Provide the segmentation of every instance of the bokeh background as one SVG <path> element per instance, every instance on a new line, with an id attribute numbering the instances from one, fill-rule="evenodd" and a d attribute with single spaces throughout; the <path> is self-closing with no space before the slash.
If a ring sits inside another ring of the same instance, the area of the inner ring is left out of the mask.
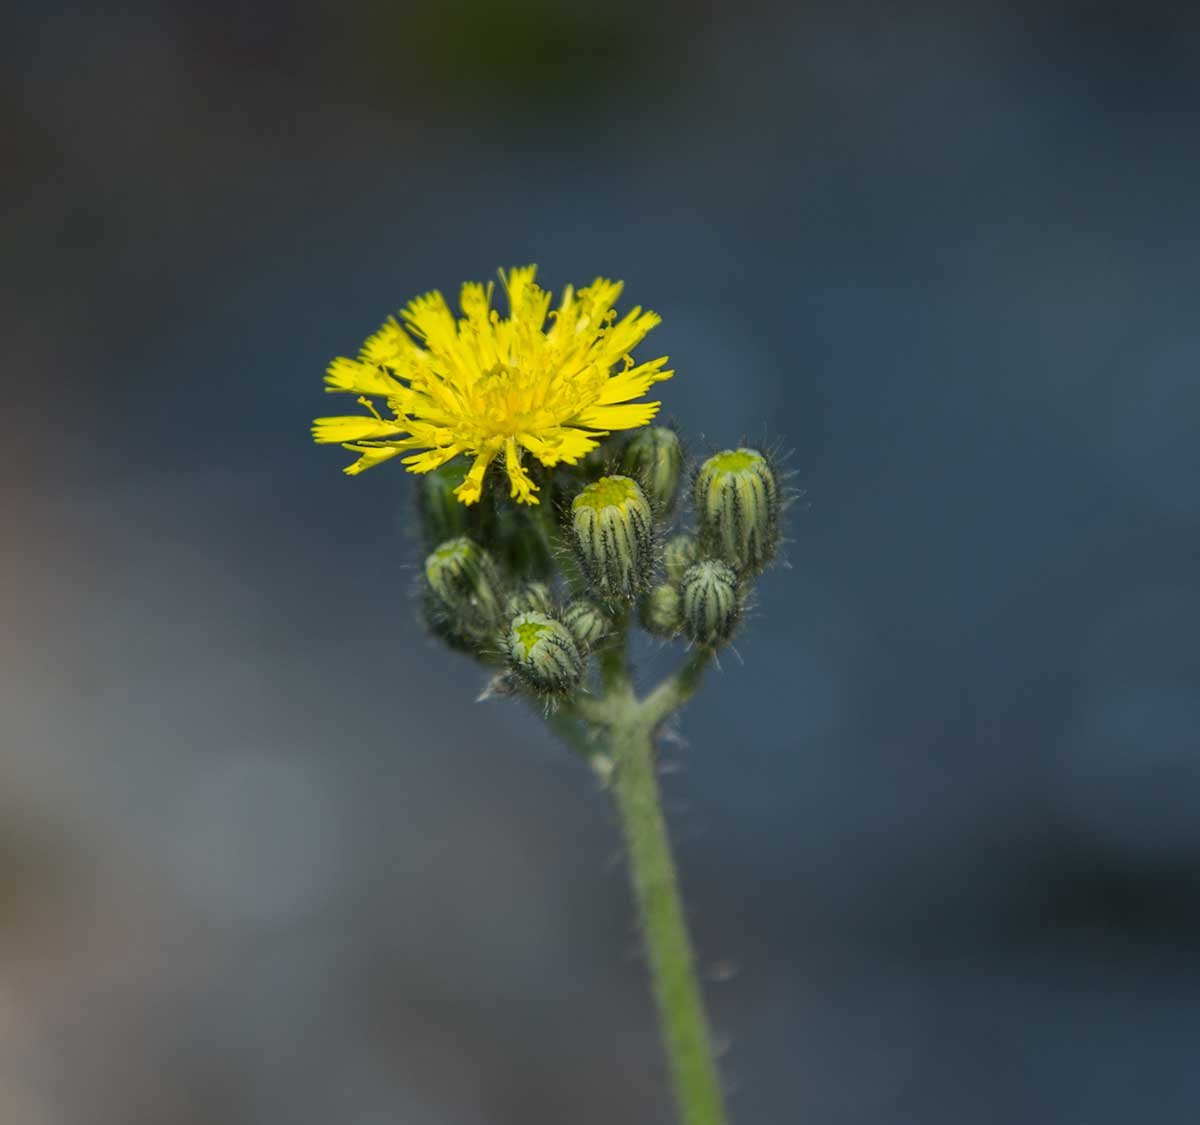
<path id="1" fill-rule="evenodd" d="M 408 479 L 390 466 L 348 481 L 341 453 L 309 444 L 324 367 L 412 294 L 534 260 L 551 287 L 608 273 L 666 318 L 650 347 L 674 358 L 667 409 L 702 449 L 743 438 L 782 444 L 804 499 L 793 511 L 789 564 L 763 581 L 762 611 L 687 714 L 663 778 L 737 1123 L 1194 1122 L 1200 1109 L 1200 382 L 1196 9 L 1177 4 L 561 3 L 362 4 L 142 0 L 90 7 L 47 0 L 8 11 L 2 50 L 4 440 L 0 569 L 0 1120 L 6 1125 L 599 1125 L 670 1122 L 670 1107 L 610 810 L 587 772 L 520 706 L 474 703 L 479 672 L 425 640 L 414 623 Z M 671 649 L 643 653 L 647 678 L 672 666 Z"/>

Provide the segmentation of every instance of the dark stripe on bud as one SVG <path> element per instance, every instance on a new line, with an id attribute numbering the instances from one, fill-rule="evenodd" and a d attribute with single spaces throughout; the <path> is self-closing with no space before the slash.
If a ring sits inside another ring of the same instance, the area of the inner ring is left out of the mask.
<path id="1" fill-rule="evenodd" d="M 715 648 L 729 640 L 736 629 L 740 615 L 740 604 L 737 576 L 730 566 L 715 560 L 703 560 L 689 568 L 682 579 L 679 590 L 681 619 L 684 634 L 695 644 Z"/>
<path id="2" fill-rule="evenodd" d="M 694 481 L 694 503 L 703 554 L 723 560 L 744 576 L 762 570 L 774 555 L 779 539 L 779 498 L 775 477 L 766 458 L 756 450 L 741 448 L 720 452 L 703 463 Z"/>

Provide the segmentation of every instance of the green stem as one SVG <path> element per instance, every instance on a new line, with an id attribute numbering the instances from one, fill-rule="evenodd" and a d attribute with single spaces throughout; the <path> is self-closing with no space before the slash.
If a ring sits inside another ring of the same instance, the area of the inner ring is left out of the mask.
<path id="1" fill-rule="evenodd" d="M 694 648 L 683 666 L 674 674 L 664 680 L 646 696 L 641 705 L 644 715 L 652 727 L 661 722 L 691 698 L 698 688 L 704 672 L 713 657 L 713 650 L 706 648 Z"/>
<path id="2" fill-rule="evenodd" d="M 645 937 L 651 979 L 670 1066 L 675 1098 L 682 1125 L 726 1125 L 727 1119 L 678 886 L 678 880 L 662 813 L 656 776 L 651 726 L 637 707 L 611 728 L 610 743 L 615 767 L 613 789 L 629 857 L 631 879 Z"/>
<path id="3" fill-rule="evenodd" d="M 599 733 L 607 752 L 594 748 L 588 758 L 599 777 L 612 786 L 629 860 L 630 877 L 645 940 L 649 970 L 681 1125 L 728 1125 L 687 926 L 657 785 L 654 736 L 661 723 L 693 695 L 712 656 L 711 649 L 694 649 L 682 667 L 639 701 L 634 692 L 626 651 L 627 612 L 617 616 L 610 644 L 600 652 L 600 694 L 582 696 L 566 704 L 552 724 L 579 750 L 579 730 Z"/>
<path id="4" fill-rule="evenodd" d="M 587 729 L 576 715 L 565 709 L 546 715 L 546 721 L 559 737 L 571 747 L 582 758 L 589 761 L 593 759 L 598 751 L 597 746 L 591 740 Z"/>
<path id="5" fill-rule="evenodd" d="M 609 698 L 633 699 L 633 691 L 627 656 L 627 634 L 628 610 L 622 610 L 614 615 L 611 636 L 607 639 L 599 653 L 601 682 Z"/>

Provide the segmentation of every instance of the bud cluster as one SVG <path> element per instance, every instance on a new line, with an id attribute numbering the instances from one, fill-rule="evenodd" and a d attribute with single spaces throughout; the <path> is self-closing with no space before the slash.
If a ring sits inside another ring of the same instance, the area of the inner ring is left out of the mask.
<path id="1" fill-rule="evenodd" d="M 721 451 L 705 460 L 695 472 L 691 490 L 695 532 L 680 532 L 668 539 L 661 554 L 665 581 L 653 587 L 639 602 L 640 623 L 650 633 L 663 639 L 681 635 L 692 645 L 713 650 L 729 642 L 742 621 L 753 578 L 769 564 L 777 551 L 780 531 L 780 492 L 770 459 L 755 449 L 741 448 Z"/>
<path id="2" fill-rule="evenodd" d="M 631 606 L 644 630 L 661 639 L 680 637 L 693 646 L 712 650 L 729 643 L 742 620 L 752 581 L 775 557 L 780 535 L 780 493 L 772 460 L 753 448 L 728 449 L 710 456 L 693 472 L 690 489 L 681 489 L 684 459 L 677 433 L 667 427 L 648 427 L 606 457 L 603 447 L 576 465 L 558 468 L 538 478 L 543 504 L 538 510 L 511 504 L 499 488 L 486 491 L 482 503 L 467 509 L 452 494 L 463 478 L 463 465 L 454 462 L 423 477 L 419 500 L 420 523 L 428 544 L 423 579 L 425 616 L 433 632 L 447 643 L 506 669 L 496 682 L 549 701 L 572 697 L 586 685 L 590 656 L 607 645 L 619 643 Z M 693 530 L 671 530 L 671 516 L 682 490 L 690 498 Z M 554 580 L 556 561 L 563 578 Z"/>

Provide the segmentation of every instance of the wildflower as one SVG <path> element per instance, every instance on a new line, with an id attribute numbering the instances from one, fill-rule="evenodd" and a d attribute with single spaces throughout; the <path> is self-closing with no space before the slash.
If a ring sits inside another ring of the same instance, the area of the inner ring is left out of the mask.
<path id="1" fill-rule="evenodd" d="M 600 278 L 577 292 L 567 285 L 558 308 L 550 311 L 551 294 L 534 284 L 535 265 L 500 273 L 510 309 L 507 319 L 491 308 L 494 285 L 468 282 L 460 289 L 461 318 L 456 319 L 440 291 L 416 298 L 365 341 L 357 359 L 335 358 L 325 377 L 328 391 L 354 393 L 369 413 L 316 419 L 312 434 L 318 443 L 338 443 L 361 456 L 344 470 L 352 476 L 408 450 L 403 462 L 411 473 L 427 473 L 461 455 L 473 458 L 471 468 L 454 493 L 464 505 L 478 502 L 488 466 L 502 456 L 513 499 L 537 505 L 537 486 L 522 463 L 525 452 L 545 466 L 577 463 L 612 431 L 640 428 L 654 418 L 660 402 L 637 402 L 652 384 L 671 377 L 665 356 L 635 365 L 630 352 L 661 319 L 657 314 L 635 307 L 618 320 L 614 307 L 623 283 Z M 381 415 L 373 400 L 383 399 L 391 416 Z"/>

